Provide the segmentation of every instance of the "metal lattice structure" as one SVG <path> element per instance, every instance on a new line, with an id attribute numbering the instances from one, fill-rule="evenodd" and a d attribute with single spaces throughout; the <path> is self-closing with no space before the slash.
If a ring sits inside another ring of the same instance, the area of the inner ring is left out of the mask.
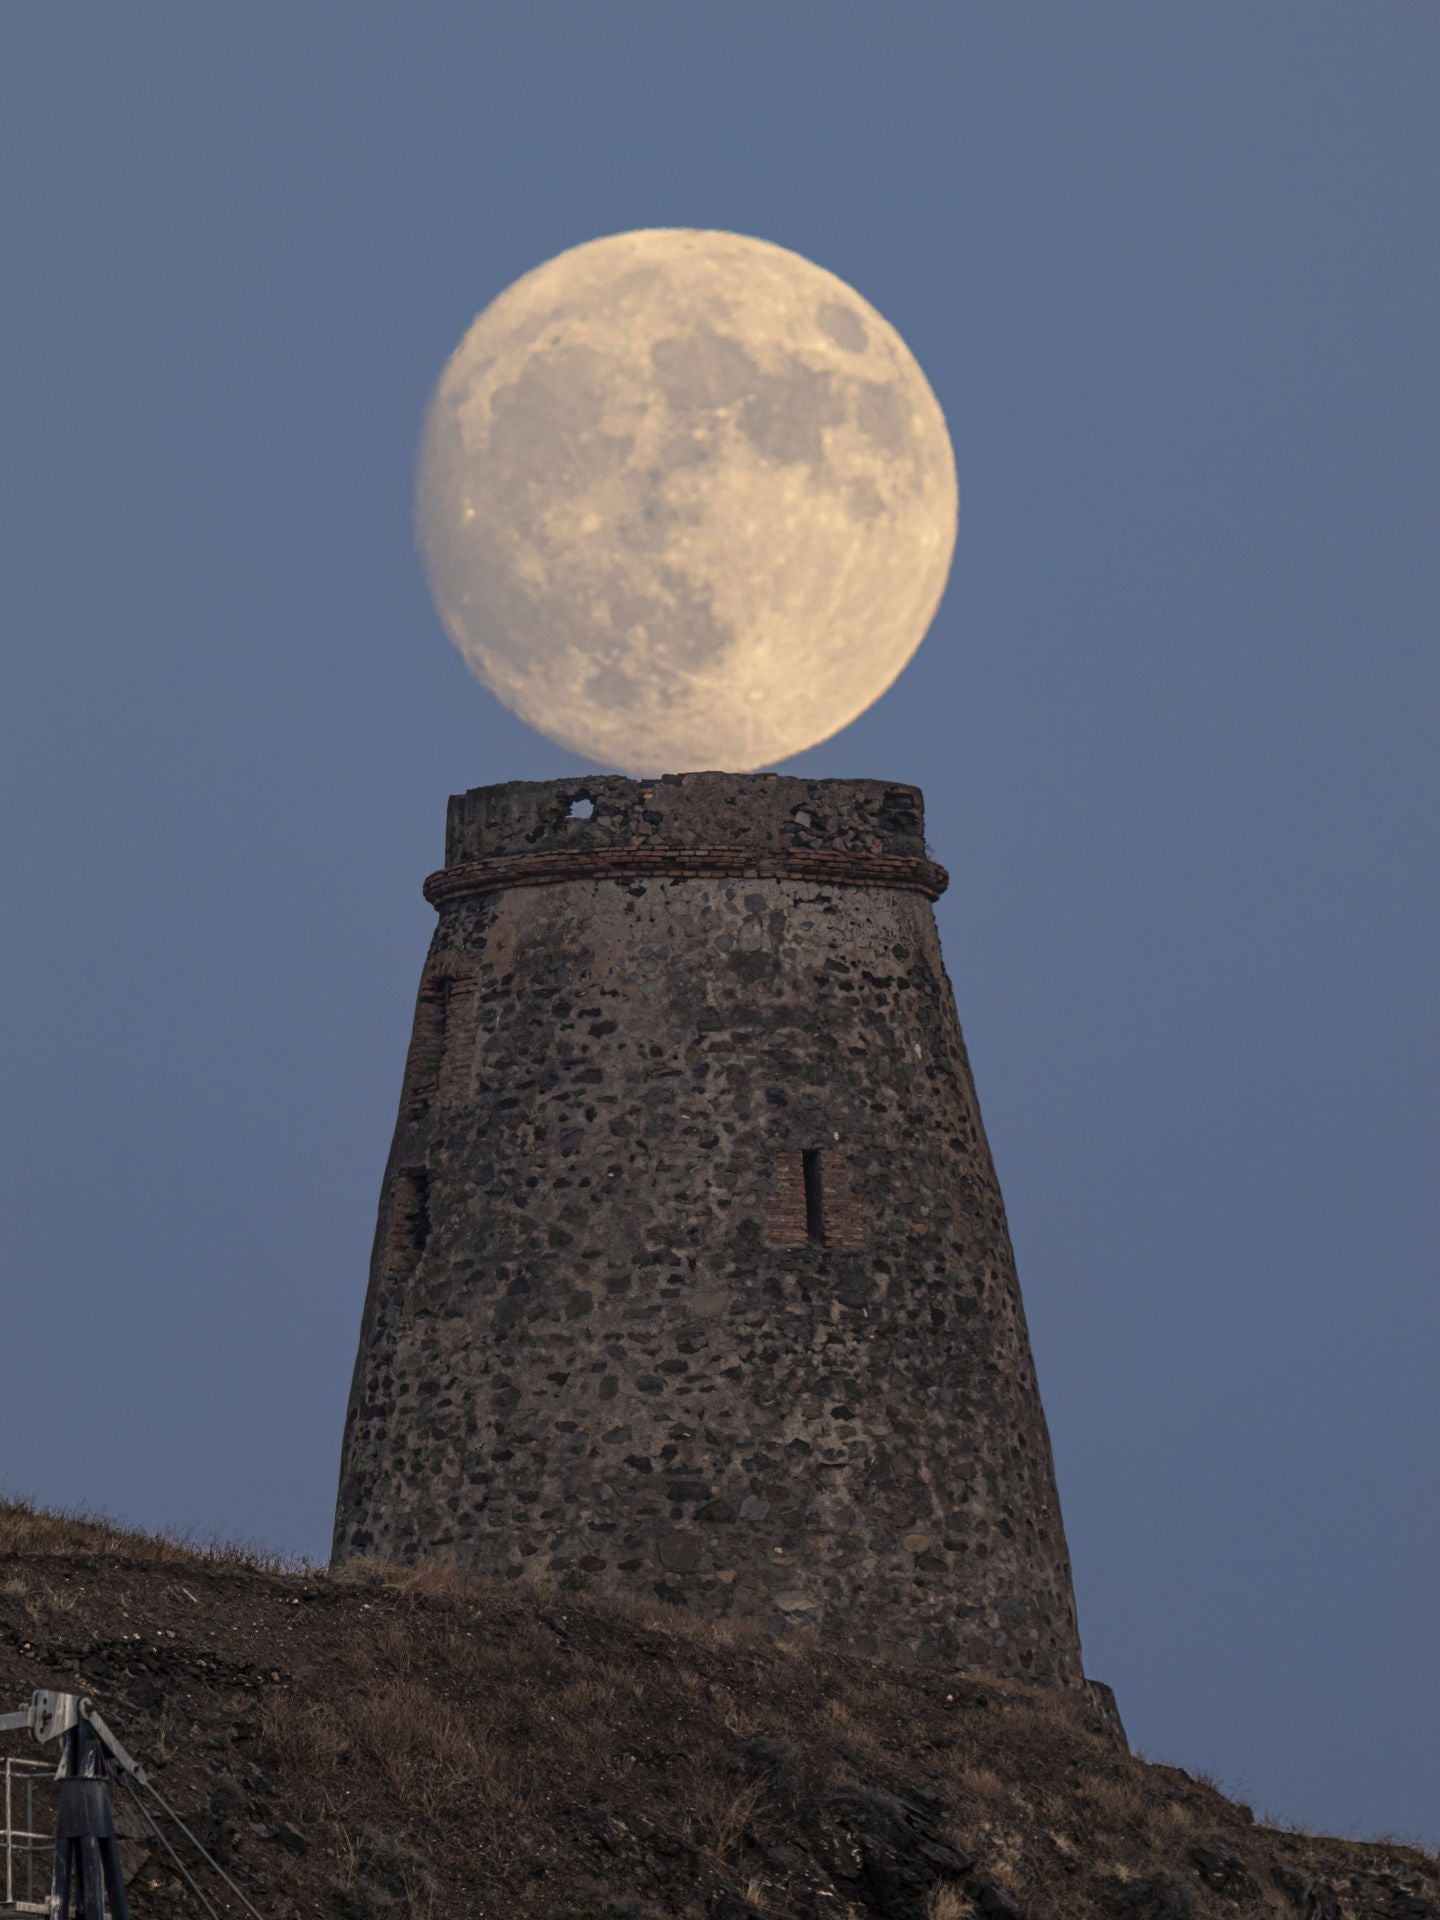
<path id="1" fill-rule="evenodd" d="M 54 1766 L 44 1761 L 3 1755 L 0 1760 L 4 1783 L 0 1785 L 0 1814 L 3 1818 L 0 1840 L 0 1915 L 48 1914 L 54 1825 L 53 1790 Z M 37 1788 L 42 1796 L 37 1807 Z"/>
<path id="2" fill-rule="evenodd" d="M 29 1705 L 0 1717 L 0 1732 L 28 1731 L 39 1743 L 57 1742 L 60 1757 L 53 1771 L 46 1763 L 0 1755 L 4 1795 L 3 1861 L 5 1898 L 0 1915 L 41 1914 L 52 1920 L 131 1920 L 110 1793 L 111 1782 L 128 1795 L 146 1830 L 164 1851 L 200 1909 L 214 1920 L 219 1915 L 156 1817 L 161 1815 L 253 1920 L 263 1920 L 254 1905 L 155 1786 L 87 1696 L 41 1688 L 33 1693 Z M 53 1811 L 44 1832 L 37 1827 L 35 1790 L 42 1780 L 53 1784 Z"/>

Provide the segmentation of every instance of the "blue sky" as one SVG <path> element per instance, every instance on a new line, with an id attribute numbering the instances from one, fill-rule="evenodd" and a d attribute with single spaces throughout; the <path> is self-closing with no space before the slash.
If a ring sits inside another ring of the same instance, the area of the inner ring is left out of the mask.
<path id="1" fill-rule="evenodd" d="M 731 227 L 795 248 L 848 280 L 900 327 L 948 413 L 961 481 L 961 531 L 947 600 L 915 662 L 871 713 L 787 770 L 918 781 L 952 885 L 939 918 L 1014 1233 L 1060 1476 L 1090 1671 L 1114 1683 L 1137 1746 L 1221 1776 L 1263 1810 L 1334 1830 L 1400 1830 L 1436 1841 L 1437 1355 L 1436 608 L 1440 602 L 1439 123 L 1440 10 L 1416 3 L 894 5 L 264 4 L 218 9 L 132 3 L 5 10 L 3 139 L 11 237 L 3 576 L 7 606 L 6 1277 L 0 1475 L 10 1492 L 323 1553 L 374 1213 L 429 917 L 418 882 L 439 861 L 445 796 L 478 783 L 579 769 L 473 683 L 438 628 L 410 544 L 411 467 L 424 398 L 472 315 L 523 270 L 585 238 L 647 224 Z"/>

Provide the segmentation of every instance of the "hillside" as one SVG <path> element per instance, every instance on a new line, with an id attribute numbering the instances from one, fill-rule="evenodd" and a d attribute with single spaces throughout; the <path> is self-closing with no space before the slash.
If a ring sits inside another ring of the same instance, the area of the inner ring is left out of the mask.
<path id="1" fill-rule="evenodd" d="M 1078 1699 L 861 1661 L 827 1648 L 688 1623 L 683 1616 L 466 1579 L 447 1569 L 289 1572 L 230 1550 L 206 1551 L 11 1504 L 0 1505 L 0 1712 L 43 1685 L 87 1692 L 264 1917 L 402 1920 L 434 1914 L 469 1920 L 819 1920 L 1007 1920 L 1163 1920 L 1260 1914 L 1316 1920 L 1440 1920 L 1440 1873 L 1433 1858 L 1400 1844 L 1339 1842 L 1266 1826 L 1200 1779 L 1128 1756 Z M 199 1911 L 121 1794 L 116 1798 L 136 1920 Z M 0 1751 L 39 1757 L 33 1741 L 7 1734 Z M 217 1913 L 242 1908 L 206 1877 Z"/>

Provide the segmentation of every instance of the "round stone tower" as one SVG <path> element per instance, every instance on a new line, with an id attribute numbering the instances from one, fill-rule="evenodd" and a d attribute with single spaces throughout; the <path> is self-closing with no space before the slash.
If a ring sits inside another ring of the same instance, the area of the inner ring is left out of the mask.
<path id="1" fill-rule="evenodd" d="M 440 920 L 422 978 L 395 1139 L 386 1176 L 345 1437 L 335 1556 L 448 1557 L 485 1572 L 656 1594 L 710 1617 L 731 1614 L 779 1629 L 811 1624 L 861 1650 L 1074 1685 L 1082 1678 L 1069 1563 L 1009 1236 L 931 909 L 947 877 L 926 855 L 920 792 L 884 782 L 692 773 L 650 781 L 597 777 L 482 787 L 450 801 L 445 867 L 425 884 Z"/>

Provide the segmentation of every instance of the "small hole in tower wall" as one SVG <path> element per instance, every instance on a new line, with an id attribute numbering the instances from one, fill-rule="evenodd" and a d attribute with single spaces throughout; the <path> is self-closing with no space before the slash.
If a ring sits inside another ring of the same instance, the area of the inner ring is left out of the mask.
<path id="1" fill-rule="evenodd" d="M 594 815 L 594 804 L 588 796 L 579 796 L 571 802 L 569 810 L 569 817 L 573 819 L 588 820 Z"/>
<path id="2" fill-rule="evenodd" d="M 802 1151 L 802 1176 L 804 1192 L 807 1238 L 814 1244 L 825 1245 L 824 1190 L 821 1151 L 816 1148 Z"/>

